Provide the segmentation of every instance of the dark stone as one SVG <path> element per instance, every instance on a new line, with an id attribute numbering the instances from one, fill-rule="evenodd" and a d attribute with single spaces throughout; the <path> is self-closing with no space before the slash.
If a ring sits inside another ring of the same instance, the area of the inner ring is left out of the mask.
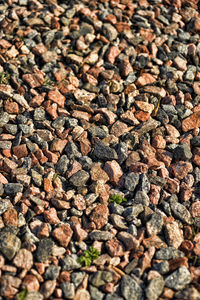
<path id="1" fill-rule="evenodd" d="M 40 241 L 36 251 L 36 255 L 37 259 L 39 262 L 43 262 L 47 261 L 52 254 L 54 243 L 50 238 L 45 238 Z"/>

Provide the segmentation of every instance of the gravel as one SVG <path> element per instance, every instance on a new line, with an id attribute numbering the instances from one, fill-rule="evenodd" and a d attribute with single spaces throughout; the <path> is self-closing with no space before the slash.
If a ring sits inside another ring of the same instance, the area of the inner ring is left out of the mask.
<path id="1" fill-rule="evenodd" d="M 200 76 L 199 61 L 200 45 L 199 41 L 200 25 L 198 1 L 164 1 L 160 0 L 118 1 L 74 1 L 11 0 L 1 1 L 0 34 L 0 268 L 1 272 L 0 299 L 19 299 L 27 288 L 27 299 L 117 299 L 200 299 L 199 289 L 200 243 L 199 239 L 200 213 L 199 187 L 200 183 Z"/>

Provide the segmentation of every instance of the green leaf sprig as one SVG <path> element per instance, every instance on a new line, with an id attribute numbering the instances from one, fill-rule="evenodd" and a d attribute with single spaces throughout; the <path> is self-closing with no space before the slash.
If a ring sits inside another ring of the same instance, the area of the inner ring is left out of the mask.
<path id="1" fill-rule="evenodd" d="M 90 245 L 89 250 L 84 250 L 84 255 L 83 255 L 78 258 L 78 262 L 84 266 L 85 265 L 86 267 L 90 266 L 93 261 L 94 260 L 98 258 L 100 254 L 100 252 L 95 248 L 91 246 Z"/>

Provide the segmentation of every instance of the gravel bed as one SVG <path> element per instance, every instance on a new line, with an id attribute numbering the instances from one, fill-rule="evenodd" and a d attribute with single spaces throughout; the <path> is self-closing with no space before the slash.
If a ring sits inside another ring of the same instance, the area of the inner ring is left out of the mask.
<path id="1" fill-rule="evenodd" d="M 200 299 L 200 77 L 200 21 L 198 0 L 79 0 L 0 0 L 0 279 L 0 299 L 31 300 L 53 299 L 98 300 L 165 300 L 169 299 L 194 300 Z"/>

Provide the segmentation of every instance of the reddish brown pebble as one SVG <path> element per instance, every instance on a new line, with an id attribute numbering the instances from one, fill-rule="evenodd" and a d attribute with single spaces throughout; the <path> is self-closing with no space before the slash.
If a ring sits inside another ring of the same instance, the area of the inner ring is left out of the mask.
<path id="1" fill-rule="evenodd" d="M 196 112 L 191 115 L 182 121 L 182 129 L 185 133 L 186 132 L 190 130 L 194 129 L 198 127 L 200 127 L 200 111 Z"/>
<path id="2" fill-rule="evenodd" d="M 69 226 L 67 225 L 61 224 L 63 225 L 61 225 L 55 229 L 54 229 L 52 234 L 55 239 L 59 242 L 61 246 L 66 247 L 67 247 L 72 237 L 73 233 L 73 232 Z"/>
<path id="3" fill-rule="evenodd" d="M 3 215 L 3 220 L 5 225 L 8 226 L 10 225 L 15 226 L 17 227 L 18 225 L 18 216 L 17 212 L 15 208 L 9 208 Z"/>
<path id="4" fill-rule="evenodd" d="M 56 209 L 55 208 L 51 208 L 45 211 L 44 212 L 45 221 L 49 223 L 50 224 L 56 224 L 60 222 L 59 218 L 58 218 Z"/>
<path id="5" fill-rule="evenodd" d="M 26 249 L 20 249 L 16 256 L 15 257 L 13 261 L 14 265 L 19 268 L 23 268 L 28 270 L 31 269 L 31 268 L 33 264 L 33 256 L 31 252 Z"/>
<path id="6" fill-rule="evenodd" d="M 59 105 L 59 106 L 64 108 L 65 101 L 65 97 L 57 90 L 53 90 L 55 91 L 50 91 L 48 94 L 48 99 L 51 100 Z"/>
<path id="7" fill-rule="evenodd" d="M 92 212 L 90 216 L 90 220 L 94 222 L 96 225 L 97 229 L 100 229 L 107 224 L 108 220 L 108 217 L 109 211 L 106 205 L 102 204 L 99 204 Z"/>
<path id="8" fill-rule="evenodd" d="M 115 184 L 113 185 L 118 185 L 119 181 L 123 174 L 123 172 L 119 164 L 114 160 L 112 161 L 106 162 L 104 168 L 104 169 L 108 175 L 111 182 Z"/>
<path id="9" fill-rule="evenodd" d="M 38 279 L 37 280 L 36 276 L 29 274 L 28 276 L 27 274 L 23 280 L 21 288 L 24 289 L 26 288 L 29 292 L 34 291 L 38 291 L 40 287 L 40 285 Z"/>
<path id="10" fill-rule="evenodd" d="M 23 145 L 15 146 L 12 148 L 13 152 L 14 155 L 17 156 L 18 159 L 20 159 L 20 158 L 28 156 L 28 153 L 26 144 L 21 144 Z"/>

